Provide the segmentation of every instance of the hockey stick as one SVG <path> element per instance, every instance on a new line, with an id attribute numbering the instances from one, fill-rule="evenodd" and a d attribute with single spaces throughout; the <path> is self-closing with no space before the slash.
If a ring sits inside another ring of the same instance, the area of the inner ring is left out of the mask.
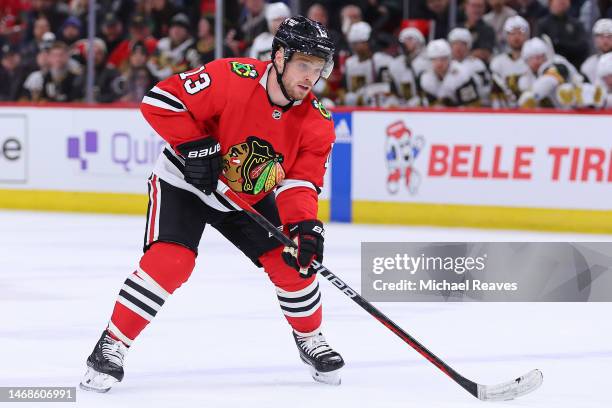
<path id="1" fill-rule="evenodd" d="M 522 376 L 510 381 L 494 385 L 484 385 L 476 383 L 462 376 L 395 323 L 319 262 L 314 261 L 313 266 L 319 275 L 324 277 L 361 307 L 423 356 L 471 394 L 482 401 L 492 401 L 507 400 L 522 396 L 537 389 L 543 383 L 543 376 L 540 370 L 535 369 Z M 297 248 L 295 242 L 285 235 L 226 185 L 219 180 L 217 191 L 225 196 L 236 209 L 243 211 L 269 233 L 284 245 Z"/>

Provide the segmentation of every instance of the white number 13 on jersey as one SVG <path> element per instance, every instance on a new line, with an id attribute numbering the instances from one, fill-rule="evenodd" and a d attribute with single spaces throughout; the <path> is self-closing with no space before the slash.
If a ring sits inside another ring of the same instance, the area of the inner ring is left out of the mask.
<path id="1" fill-rule="evenodd" d="M 181 79 L 184 80 L 184 87 L 187 92 L 192 95 L 197 93 L 206 88 L 210 86 L 211 82 L 210 76 L 206 72 L 202 72 L 206 68 L 203 66 L 194 71 L 190 71 L 179 74 Z M 188 78 L 195 75 L 199 73 L 199 79 L 193 80 Z"/>

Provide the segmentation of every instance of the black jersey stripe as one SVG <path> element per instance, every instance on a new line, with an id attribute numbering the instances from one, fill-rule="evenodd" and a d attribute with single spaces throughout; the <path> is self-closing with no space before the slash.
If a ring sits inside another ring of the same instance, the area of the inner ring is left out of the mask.
<path id="1" fill-rule="evenodd" d="M 178 170 L 182 173 L 184 173 L 184 164 L 180 162 L 180 160 L 169 151 L 168 148 L 164 148 L 163 153 L 166 157 L 167 159 L 171 161 L 172 164 L 176 166 Z"/>
<path id="2" fill-rule="evenodd" d="M 148 97 L 159 100 L 177 109 L 184 110 L 185 110 L 185 108 L 182 104 L 175 101 L 171 99 L 164 95 L 157 93 L 152 90 L 149 90 L 146 94 Z"/>
<path id="3" fill-rule="evenodd" d="M 234 211 L 236 208 L 230 204 L 228 200 L 219 193 L 217 192 L 213 192 L 214 195 L 220 203 L 230 210 Z"/>

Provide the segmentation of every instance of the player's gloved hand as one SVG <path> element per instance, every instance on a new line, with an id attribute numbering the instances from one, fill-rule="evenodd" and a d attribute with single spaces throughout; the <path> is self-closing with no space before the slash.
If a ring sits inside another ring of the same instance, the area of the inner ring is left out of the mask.
<path id="1" fill-rule="evenodd" d="M 209 136 L 205 138 L 184 143 L 176 146 L 176 148 L 185 160 L 185 166 L 184 175 L 185 181 L 202 191 L 207 195 L 209 195 L 216 190 L 219 177 L 221 173 L 223 164 L 222 161 L 220 145 L 215 139 Z"/>
<path id="2" fill-rule="evenodd" d="M 299 272 L 302 278 L 308 278 L 317 272 L 312 266 L 313 259 L 319 262 L 323 262 L 323 254 L 324 232 L 323 224 L 318 220 L 306 220 L 298 223 L 288 225 L 289 237 L 298 245 L 297 249 L 287 246 L 283 249 L 282 256 L 285 263 Z"/>

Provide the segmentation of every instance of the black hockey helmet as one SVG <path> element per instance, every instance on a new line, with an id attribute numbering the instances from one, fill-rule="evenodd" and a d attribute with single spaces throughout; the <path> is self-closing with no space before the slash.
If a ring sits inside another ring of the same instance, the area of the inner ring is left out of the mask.
<path id="1" fill-rule="evenodd" d="M 334 45 L 330 38 L 327 30 L 323 25 L 304 16 L 299 15 L 287 19 L 281 24 L 273 40 L 272 49 L 272 60 L 277 50 L 281 47 L 284 49 L 284 56 L 285 62 L 289 61 L 294 53 L 297 52 L 318 57 L 325 60 L 325 64 L 321 74 L 322 78 L 328 78 L 332 71 L 333 65 Z"/>

